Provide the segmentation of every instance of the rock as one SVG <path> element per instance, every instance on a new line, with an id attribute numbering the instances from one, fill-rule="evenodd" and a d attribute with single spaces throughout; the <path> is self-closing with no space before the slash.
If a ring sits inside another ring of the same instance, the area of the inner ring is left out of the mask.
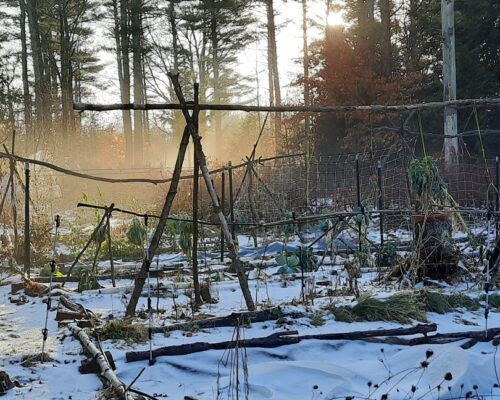
<path id="1" fill-rule="evenodd" d="M 27 296 L 21 295 L 14 295 L 9 298 L 10 302 L 14 304 L 19 305 L 25 304 L 29 302 L 26 297 Z"/>
<path id="2" fill-rule="evenodd" d="M 6 391 L 11 389 L 15 386 L 14 385 L 9 376 L 5 371 L 0 371 L 0 395 L 2 395 L 6 393 Z"/>

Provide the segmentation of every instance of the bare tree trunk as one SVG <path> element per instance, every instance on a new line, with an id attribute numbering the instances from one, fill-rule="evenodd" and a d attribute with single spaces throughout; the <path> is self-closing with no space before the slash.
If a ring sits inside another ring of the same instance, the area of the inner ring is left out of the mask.
<path id="1" fill-rule="evenodd" d="M 20 10 L 20 34 L 21 46 L 22 70 L 23 92 L 24 120 L 26 132 L 26 145 L 25 152 L 27 157 L 30 149 L 31 131 L 31 102 L 29 90 L 28 69 L 27 39 L 26 36 L 26 7 L 25 0 L 19 0 Z"/>
<path id="2" fill-rule="evenodd" d="M 218 43 L 219 41 L 217 28 L 218 28 L 216 9 L 215 1 L 212 0 L 210 10 L 210 33 L 213 79 L 213 97 L 215 103 L 221 103 L 220 84 L 219 80 L 220 76 L 219 65 L 219 57 L 218 53 L 219 49 Z M 221 129 L 222 121 L 222 113 L 215 113 L 214 118 L 215 122 L 216 147 L 219 151 L 223 151 L 223 142 Z"/>
<path id="3" fill-rule="evenodd" d="M 276 106 L 281 106 L 281 100 L 279 76 L 277 58 L 276 32 L 274 18 L 273 0 L 266 0 L 267 18 L 268 43 L 270 50 L 269 49 L 270 56 L 275 102 Z M 281 136 L 281 114 L 277 112 L 275 115 L 275 137 L 277 152 L 283 152 Z"/>
<path id="4" fill-rule="evenodd" d="M 307 24 L 307 7 L 306 0 L 302 0 L 303 14 L 303 59 L 304 81 L 304 105 L 308 107 L 310 102 L 309 95 L 309 60 L 308 47 Z M 309 194 L 310 196 L 310 155 L 311 151 L 310 128 L 310 115 L 306 111 L 305 116 L 306 151 L 306 206 L 309 207 L 310 203 Z"/>
<path id="5" fill-rule="evenodd" d="M 454 11 L 454 0 L 441 0 L 442 34 L 443 72 L 443 101 L 456 100 L 456 71 L 455 48 Z M 449 136 L 444 140 L 444 147 L 446 167 L 449 168 L 457 161 L 458 151 L 457 126 L 457 109 L 453 107 L 445 107 L 444 112 L 444 134 Z M 450 136 L 456 136 L 451 138 Z"/>
<path id="6" fill-rule="evenodd" d="M 125 2 L 127 0 L 122 0 L 119 5 L 117 0 L 113 0 L 112 5 L 113 9 L 114 25 L 113 33 L 115 38 L 115 42 L 118 74 L 120 89 L 120 94 L 122 103 L 130 103 L 130 76 L 128 62 L 128 37 L 127 12 Z M 125 161 L 127 165 L 132 165 L 132 148 L 131 115 L 130 110 L 122 110 L 122 120 L 125 139 Z M 125 78 L 126 74 L 128 78 L 126 82 Z M 121 21 L 123 17 L 126 21 Z M 122 11 L 122 5 L 124 8 Z M 127 75 L 125 72 L 127 69 Z"/>
<path id="7" fill-rule="evenodd" d="M 32 54 L 33 67 L 35 82 L 35 104 L 36 116 L 38 124 L 42 126 L 44 122 L 44 95 L 43 91 L 44 87 L 43 82 L 42 84 L 43 78 L 42 64 L 43 66 L 38 16 L 38 0 L 27 0 L 26 6 L 30 33 L 30 39 Z"/>
<path id="8" fill-rule="evenodd" d="M 178 38 L 176 18 L 175 9 L 175 0 L 169 0 L 169 20 L 172 37 L 173 67 L 173 72 L 178 74 L 178 65 L 179 67 L 178 58 Z"/>
<path id="9" fill-rule="evenodd" d="M 74 132 L 73 99 L 73 88 L 72 84 L 73 80 L 72 76 L 71 53 L 67 12 L 68 2 L 64 0 L 59 0 L 58 4 L 60 36 L 61 47 L 60 50 L 60 59 L 61 61 L 60 74 L 62 110 L 62 134 L 63 144 L 66 149 L 68 142 L 68 136 L 70 132 Z"/>
<path id="10" fill-rule="evenodd" d="M 132 38 L 133 60 L 134 97 L 134 103 L 140 104 L 144 104 L 143 93 L 142 58 L 141 33 L 142 5 L 142 0 L 131 0 L 131 24 Z M 134 166 L 142 166 L 143 162 L 143 113 L 139 110 L 134 110 Z"/>
<path id="11" fill-rule="evenodd" d="M 391 15 L 392 7 L 391 0 L 379 0 L 380 12 L 382 29 L 381 48 L 382 57 L 381 64 L 382 72 L 384 76 L 389 77 L 392 72 L 392 56 L 391 33 Z"/>
<path id="12" fill-rule="evenodd" d="M 119 0 L 120 23 L 119 27 L 120 47 L 121 47 L 120 52 L 123 76 L 120 82 L 120 91 L 122 103 L 130 103 L 130 62 L 129 55 L 130 51 L 129 46 L 129 0 Z M 126 162 L 129 166 L 133 164 L 133 146 L 132 123 L 130 110 L 122 110 L 123 127 L 125 136 L 126 154 Z"/>

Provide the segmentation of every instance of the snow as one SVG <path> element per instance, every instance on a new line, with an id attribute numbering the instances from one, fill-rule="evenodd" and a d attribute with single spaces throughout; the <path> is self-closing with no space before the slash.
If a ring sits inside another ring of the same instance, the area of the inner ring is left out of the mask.
<path id="1" fill-rule="evenodd" d="M 356 341 L 303 340 L 299 343 L 270 349 L 251 348 L 238 352 L 238 366 L 240 398 L 245 398 L 244 370 L 248 368 L 249 398 L 253 400 L 268 399 L 344 399 L 348 396 L 365 399 L 380 399 L 383 394 L 389 393 L 389 399 L 442 399 L 464 397 L 468 392 L 490 398 L 500 395 L 495 365 L 500 365 L 495 348 L 491 342 L 479 343 L 466 350 L 459 347 L 464 341 L 438 345 L 405 346 Z M 54 310 L 49 315 L 47 350 L 54 361 L 27 367 L 20 366 L 21 356 L 40 352 L 46 307 L 41 298 L 28 298 L 29 303 L 18 306 L 9 302 L 10 286 L 0 286 L 0 367 L 22 386 L 7 392 L 5 399 L 89 399 L 98 398 L 102 384 L 96 375 L 81 375 L 78 370 L 82 356 L 80 343 L 71 337 L 67 328 L 58 328 Z M 159 357 L 152 367 L 146 361 L 127 363 L 125 357 L 126 351 L 150 349 L 148 343 L 129 345 L 121 341 L 104 340 L 102 346 L 113 353 L 119 379 L 128 384 L 146 367 L 134 387 L 158 398 L 183 399 L 186 395 L 201 400 L 217 399 L 218 389 L 222 400 L 235 394 L 236 361 L 234 351 L 213 350 L 181 356 Z M 261 306 L 280 306 L 284 312 L 320 313 L 325 321 L 323 326 L 313 326 L 308 315 L 283 324 L 273 321 L 255 323 L 239 332 L 246 338 L 264 337 L 281 330 L 297 330 L 300 335 L 322 333 L 345 332 L 401 327 L 398 323 L 380 321 L 348 323 L 336 321 L 324 308 L 328 304 L 354 304 L 354 297 L 328 297 L 325 287 L 317 286 L 316 290 L 320 295 L 313 304 L 306 307 L 299 304 L 301 289 L 300 276 L 276 276 L 278 267 L 269 261 L 284 248 L 280 241 L 253 248 L 253 241 L 239 236 L 240 253 L 245 260 L 252 260 L 259 265 L 265 252 L 267 268 L 251 271 L 249 284 L 252 295 Z M 101 281 L 102 289 L 80 293 L 69 292 L 72 299 L 83 304 L 102 318 L 123 316 L 134 282 L 122 279 L 114 289 L 109 281 Z M 159 307 L 165 313 L 154 315 L 154 326 L 175 323 L 174 296 L 178 311 L 190 316 L 190 284 L 171 277 L 160 279 L 161 286 L 170 288 L 169 296 L 159 298 Z M 215 304 L 204 304 L 198 312 L 220 317 L 246 308 L 236 279 L 227 279 L 211 283 L 212 295 L 219 301 Z M 225 327 L 192 332 L 188 335 L 182 331 L 153 335 L 153 348 L 196 342 L 217 342 L 231 340 L 235 328 Z M 477 311 L 458 310 L 444 315 L 429 313 L 428 320 L 438 324 L 438 332 L 453 332 L 484 329 L 484 307 Z M 374 273 L 365 273 L 359 281 L 361 291 L 372 296 L 387 297 L 396 292 L 394 287 L 382 287 L 373 283 Z M 341 266 L 324 265 L 316 272 L 305 275 L 313 281 L 345 281 Z M 474 297 L 483 294 L 477 287 L 472 289 L 463 283 L 455 286 L 447 285 L 445 292 L 460 291 Z M 160 254 L 160 264 L 181 262 L 187 266 L 184 255 L 178 254 Z M 212 271 L 223 268 L 216 252 L 207 254 Z M 490 312 L 489 327 L 500 327 L 500 313 Z M 146 310 L 147 298 L 141 297 L 137 309 Z M 301 243 L 291 239 L 288 246 L 291 251 Z M 122 269 L 132 268 L 134 263 L 117 263 Z M 316 250 L 323 252 L 324 244 L 318 242 Z M 377 241 L 376 233 L 370 232 L 371 240 Z M 70 291 L 77 286 L 73 283 L 66 285 Z M 444 380 L 448 371 L 453 379 Z M 428 349 L 434 354 L 427 358 Z"/>

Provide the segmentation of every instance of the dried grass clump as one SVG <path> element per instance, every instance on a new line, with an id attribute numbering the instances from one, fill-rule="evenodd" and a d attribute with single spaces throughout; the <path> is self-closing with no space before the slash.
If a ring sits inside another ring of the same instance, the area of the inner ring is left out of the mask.
<path id="1" fill-rule="evenodd" d="M 395 321 L 406 324 L 411 323 L 412 320 L 427 322 L 427 312 L 432 312 L 443 314 L 450 312 L 458 308 L 465 308 L 471 311 L 479 310 L 480 305 L 480 301 L 461 293 L 447 294 L 425 290 L 398 293 L 386 299 L 368 298 L 370 297 L 361 298 L 354 307 L 344 306 L 329 306 L 328 309 L 334 314 L 337 321 L 348 322 L 375 321 Z M 490 298 L 490 305 L 493 307 L 500 307 L 500 295 L 496 295 L 499 297 Z"/>
<path id="2" fill-rule="evenodd" d="M 42 362 L 42 353 L 34 353 L 36 354 L 31 354 L 23 355 L 21 359 L 21 366 L 28 368 L 36 365 L 41 362 Z M 56 362 L 58 361 L 52 358 L 46 353 L 43 353 L 43 362 Z"/>
<path id="3" fill-rule="evenodd" d="M 125 320 L 115 320 L 107 323 L 103 326 L 101 330 L 101 334 L 107 339 L 116 340 L 124 340 L 127 344 L 138 343 L 145 343 L 148 339 L 148 330 L 146 326 L 138 324 L 133 325 Z"/>

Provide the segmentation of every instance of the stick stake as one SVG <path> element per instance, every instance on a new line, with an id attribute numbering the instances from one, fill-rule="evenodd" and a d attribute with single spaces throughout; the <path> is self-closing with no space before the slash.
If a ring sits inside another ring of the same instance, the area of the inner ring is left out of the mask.
<path id="1" fill-rule="evenodd" d="M 362 207 L 361 202 L 360 183 L 360 179 L 359 158 L 359 154 L 356 154 L 356 159 L 355 157 L 356 165 L 356 182 L 357 198 L 357 202 L 358 210 L 361 211 Z M 359 227 L 358 231 L 359 251 L 362 251 L 361 232 L 361 222 L 358 222 L 358 227 Z"/>
<path id="2" fill-rule="evenodd" d="M 235 230 L 234 209 L 234 201 L 233 194 L 232 163 L 231 161 L 228 162 L 229 182 L 229 195 L 230 207 L 231 229 L 232 238 L 234 241 L 235 237 Z"/>
<path id="3" fill-rule="evenodd" d="M 28 278 L 30 277 L 30 203 L 29 205 L 30 198 L 29 194 L 30 188 L 30 167 L 28 161 L 25 164 L 25 220 L 24 243 L 24 271 Z"/>
<path id="4" fill-rule="evenodd" d="M 145 262 L 147 266 L 147 284 L 148 288 L 147 291 L 148 297 L 147 301 L 148 309 L 148 322 L 149 324 L 148 328 L 149 346 L 149 365 L 153 365 L 155 361 L 152 354 L 152 307 L 151 296 L 150 273 L 150 269 L 151 261 L 149 255 L 149 248 L 148 225 L 148 216 L 146 213 L 144 216 L 145 231 L 146 241 L 146 258 Z"/>
<path id="5" fill-rule="evenodd" d="M 193 198 L 192 196 L 193 204 L 193 234 L 192 257 L 192 261 L 193 279 L 195 298 L 195 302 L 197 306 L 201 304 L 201 300 L 199 278 L 198 255 L 198 242 L 199 236 L 198 215 L 198 211 L 199 175 L 199 166 L 198 161 L 196 155 L 196 149 L 194 149 L 194 163 L 193 161 L 194 168 L 193 191 Z"/>
<path id="6" fill-rule="evenodd" d="M 378 206 L 379 210 L 383 210 L 383 197 L 382 176 L 382 165 L 380 159 L 378 162 L 378 184 L 380 193 L 379 198 L 379 202 Z M 383 233 L 384 229 L 383 224 L 383 215 L 384 214 L 380 213 L 380 239 L 381 249 L 384 245 L 384 238 Z"/>
<path id="7" fill-rule="evenodd" d="M 488 322 L 489 308 L 489 299 L 490 277 L 490 269 L 491 263 L 493 259 L 492 256 L 492 252 L 490 248 L 490 241 L 491 219 L 491 213 L 488 213 L 488 226 L 487 237 L 486 260 L 486 277 L 485 290 L 486 296 L 485 319 L 485 338 L 487 339 Z"/>
<path id="8" fill-rule="evenodd" d="M 495 230 L 496 234 L 496 239 L 498 239 L 499 231 L 499 219 L 498 215 L 499 209 L 499 192 L 500 188 L 499 183 L 499 156 L 496 156 L 496 161 L 495 159 L 496 165 L 496 204 L 495 211 L 497 212 L 496 219 L 496 226 Z"/>
<path id="9" fill-rule="evenodd" d="M 221 184 L 221 209 L 224 215 L 225 215 L 225 183 L 226 179 L 225 166 L 222 167 Z M 220 257 L 222 263 L 224 260 L 224 233 L 222 227 L 221 229 L 221 252 Z"/>
<path id="10" fill-rule="evenodd" d="M 50 264 L 51 268 L 47 304 L 46 314 L 44 327 L 42 331 L 43 338 L 41 358 L 41 362 L 45 361 L 44 360 L 45 345 L 48 335 L 47 322 L 48 324 L 48 316 L 51 306 L 51 300 L 52 284 L 53 276 L 55 272 L 56 263 L 55 262 L 56 249 L 58 234 L 58 229 L 60 225 L 60 216 L 56 214 L 55 221 L 55 227 L 56 227 L 53 246 L 52 259 Z"/>

